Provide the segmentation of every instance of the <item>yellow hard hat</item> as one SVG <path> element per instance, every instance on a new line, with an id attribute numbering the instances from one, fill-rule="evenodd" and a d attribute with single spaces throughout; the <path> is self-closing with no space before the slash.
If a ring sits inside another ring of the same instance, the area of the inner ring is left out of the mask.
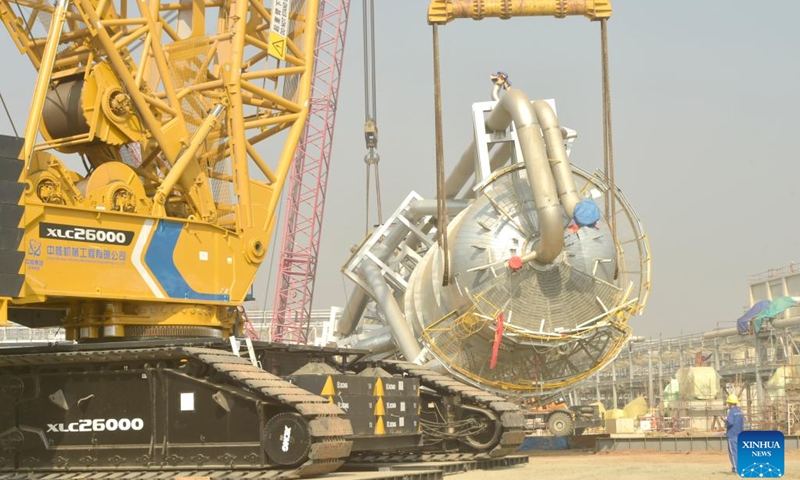
<path id="1" fill-rule="evenodd" d="M 738 404 L 739 402 L 738 397 L 734 394 L 730 394 L 727 398 L 727 403 L 730 404 Z"/>

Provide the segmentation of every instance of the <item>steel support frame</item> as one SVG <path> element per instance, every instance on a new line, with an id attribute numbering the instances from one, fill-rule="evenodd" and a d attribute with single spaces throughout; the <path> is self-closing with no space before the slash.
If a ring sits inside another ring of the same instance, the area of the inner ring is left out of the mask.
<path id="1" fill-rule="evenodd" d="M 275 299 L 274 315 L 272 320 L 271 337 L 272 342 L 303 344 L 308 342 L 309 326 L 321 232 L 340 81 L 350 4 L 350 0 L 321 0 L 319 13 L 309 115 L 294 159 L 290 176 L 279 264 L 279 283 Z"/>

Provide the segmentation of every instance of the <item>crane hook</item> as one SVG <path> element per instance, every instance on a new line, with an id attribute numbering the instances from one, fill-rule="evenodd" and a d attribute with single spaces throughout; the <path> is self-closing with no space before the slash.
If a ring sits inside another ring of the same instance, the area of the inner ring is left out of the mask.
<path id="1" fill-rule="evenodd" d="M 499 98 L 499 92 L 501 89 L 508 90 L 511 88 L 511 84 L 508 78 L 508 74 L 499 70 L 497 73 L 489 75 L 494 85 L 492 92 L 492 99 L 496 102 Z"/>

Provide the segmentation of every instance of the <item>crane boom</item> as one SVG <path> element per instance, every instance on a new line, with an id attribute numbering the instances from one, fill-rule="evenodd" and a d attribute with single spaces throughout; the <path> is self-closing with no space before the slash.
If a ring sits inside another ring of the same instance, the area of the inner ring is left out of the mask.
<path id="1" fill-rule="evenodd" d="M 271 328 L 271 337 L 274 342 L 305 344 L 308 340 L 308 327 L 313 297 L 328 175 L 338 99 L 339 86 L 350 6 L 350 0 L 321 0 L 318 23 L 309 116 L 294 161 L 290 179 L 279 266 L 279 282 Z"/>

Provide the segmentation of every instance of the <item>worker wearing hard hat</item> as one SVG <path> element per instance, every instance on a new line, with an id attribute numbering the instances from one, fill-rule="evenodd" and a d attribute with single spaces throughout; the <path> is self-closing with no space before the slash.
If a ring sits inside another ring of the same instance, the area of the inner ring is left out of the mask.
<path id="1" fill-rule="evenodd" d="M 732 466 L 731 471 L 737 474 L 737 469 L 738 453 L 737 449 L 738 445 L 738 437 L 744 428 L 744 415 L 738 406 L 739 400 L 735 394 L 730 394 L 727 399 L 727 405 L 729 410 L 724 422 L 727 431 L 726 435 L 728 442 L 728 446 L 729 458 Z"/>

